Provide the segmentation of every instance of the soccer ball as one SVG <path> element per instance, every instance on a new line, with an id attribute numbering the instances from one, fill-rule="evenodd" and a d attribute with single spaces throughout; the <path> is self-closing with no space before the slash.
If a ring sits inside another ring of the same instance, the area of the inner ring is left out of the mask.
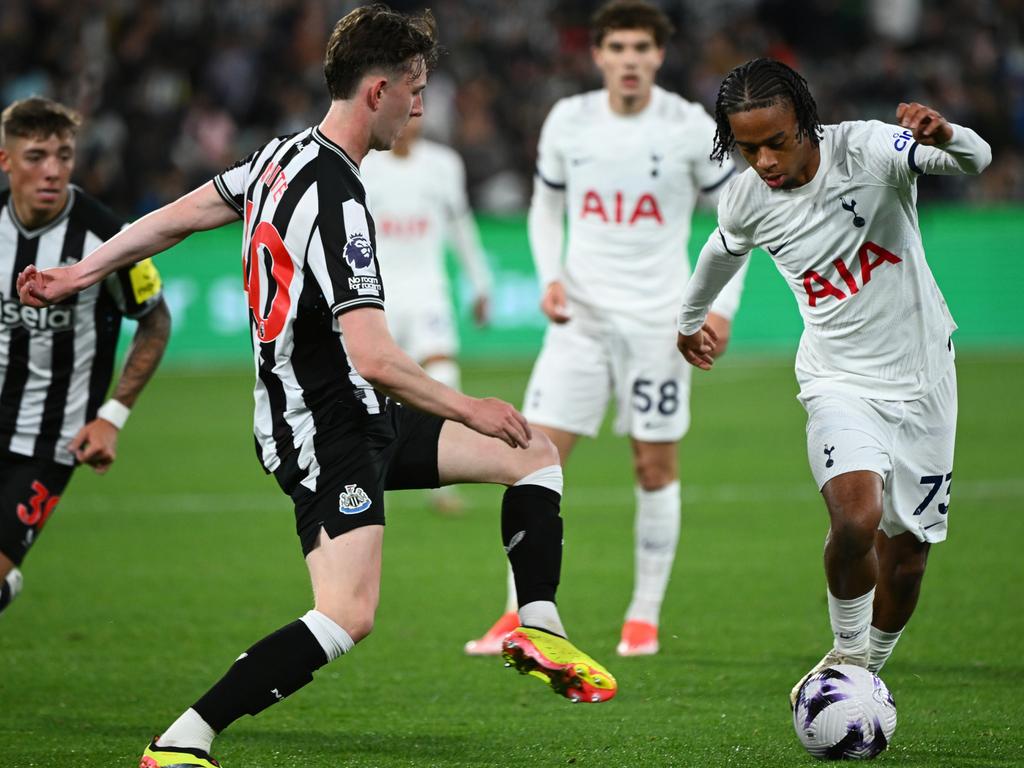
<path id="1" fill-rule="evenodd" d="M 802 744 L 811 755 L 823 760 L 870 759 L 886 749 L 896 727 L 897 717 L 894 699 L 883 681 L 868 670 L 858 666 L 845 664 L 827 667 L 811 675 L 801 687 L 793 713 L 794 728 Z"/>

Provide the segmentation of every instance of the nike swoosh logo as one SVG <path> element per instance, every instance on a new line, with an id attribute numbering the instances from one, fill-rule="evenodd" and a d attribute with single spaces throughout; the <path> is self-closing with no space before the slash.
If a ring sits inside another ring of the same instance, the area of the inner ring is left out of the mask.
<path id="1" fill-rule="evenodd" d="M 939 522 L 928 525 L 923 527 L 923 530 L 927 530 L 931 528 L 941 524 L 946 521 L 939 521 Z"/>
<path id="2" fill-rule="evenodd" d="M 594 159 L 591 157 L 584 157 L 580 158 L 571 158 L 570 162 L 574 166 L 578 166 L 592 161 Z"/>
<path id="3" fill-rule="evenodd" d="M 790 243 L 788 242 L 784 243 L 777 248 L 773 249 L 769 246 L 767 248 L 768 252 L 773 256 L 777 255 L 784 248 Z"/>

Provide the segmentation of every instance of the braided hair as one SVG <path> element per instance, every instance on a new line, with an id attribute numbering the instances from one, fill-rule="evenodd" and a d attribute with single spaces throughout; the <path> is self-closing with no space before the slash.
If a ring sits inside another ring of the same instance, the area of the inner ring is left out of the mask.
<path id="1" fill-rule="evenodd" d="M 711 159 L 721 162 L 735 149 L 735 139 L 728 119 L 728 115 L 772 106 L 783 100 L 790 101 L 796 115 L 798 128 L 797 139 L 807 136 L 814 146 L 818 146 L 822 132 L 816 104 L 808 89 L 806 81 L 802 76 L 786 65 L 778 61 L 765 58 L 759 58 L 747 62 L 733 69 L 723 80 L 718 93 L 715 108 L 715 119 L 717 127 Z"/>

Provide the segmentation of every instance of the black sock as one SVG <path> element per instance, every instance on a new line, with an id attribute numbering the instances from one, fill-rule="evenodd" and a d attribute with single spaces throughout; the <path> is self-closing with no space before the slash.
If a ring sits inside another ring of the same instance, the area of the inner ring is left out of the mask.
<path id="1" fill-rule="evenodd" d="M 321 645 L 303 622 L 297 620 L 261 640 L 249 649 L 205 695 L 196 702 L 193 709 L 218 733 L 244 714 L 254 715 L 298 690 L 313 679 L 312 673 L 327 663 L 327 657 Z"/>
<path id="2" fill-rule="evenodd" d="M 0 612 L 2 612 L 12 600 L 12 591 L 10 586 L 6 579 L 0 580 Z"/>
<path id="3" fill-rule="evenodd" d="M 536 484 L 509 487 L 504 494 L 502 506 L 502 539 L 513 571 L 519 605 L 537 601 L 554 601 L 560 577 L 562 550 L 563 522 L 559 514 L 561 494 Z"/>

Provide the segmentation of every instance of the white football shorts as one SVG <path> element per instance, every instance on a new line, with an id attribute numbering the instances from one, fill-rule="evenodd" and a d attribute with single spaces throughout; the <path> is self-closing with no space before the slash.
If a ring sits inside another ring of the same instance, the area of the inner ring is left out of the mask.
<path id="1" fill-rule="evenodd" d="M 586 325 L 572 319 L 564 325 L 549 324 L 541 351 L 535 363 L 527 388 L 523 411 L 529 422 L 591 437 L 598 434 L 609 400 L 614 398 L 616 409 L 614 431 L 644 442 L 674 442 L 682 438 L 689 426 L 690 367 L 675 348 L 676 332 L 671 323 L 666 323 L 666 332 L 658 334 L 636 334 L 605 326 Z"/>
<path id="2" fill-rule="evenodd" d="M 826 391 L 801 399 L 808 414 L 807 429 L 808 459 L 819 489 L 834 477 L 850 471 L 869 470 L 881 476 L 884 484 L 882 520 L 879 527 L 889 538 L 910 531 L 922 542 L 939 542 L 946 538 L 952 476 L 957 412 L 956 370 L 951 368 L 941 382 L 922 398 L 909 401 L 874 400 L 836 391 Z"/>
<path id="3" fill-rule="evenodd" d="M 390 332 L 398 345 L 419 364 L 432 357 L 446 357 L 455 358 L 458 353 L 458 337 L 453 310 L 450 303 L 445 299 L 440 301 L 398 302 L 388 302 L 386 309 L 386 316 Z"/>

